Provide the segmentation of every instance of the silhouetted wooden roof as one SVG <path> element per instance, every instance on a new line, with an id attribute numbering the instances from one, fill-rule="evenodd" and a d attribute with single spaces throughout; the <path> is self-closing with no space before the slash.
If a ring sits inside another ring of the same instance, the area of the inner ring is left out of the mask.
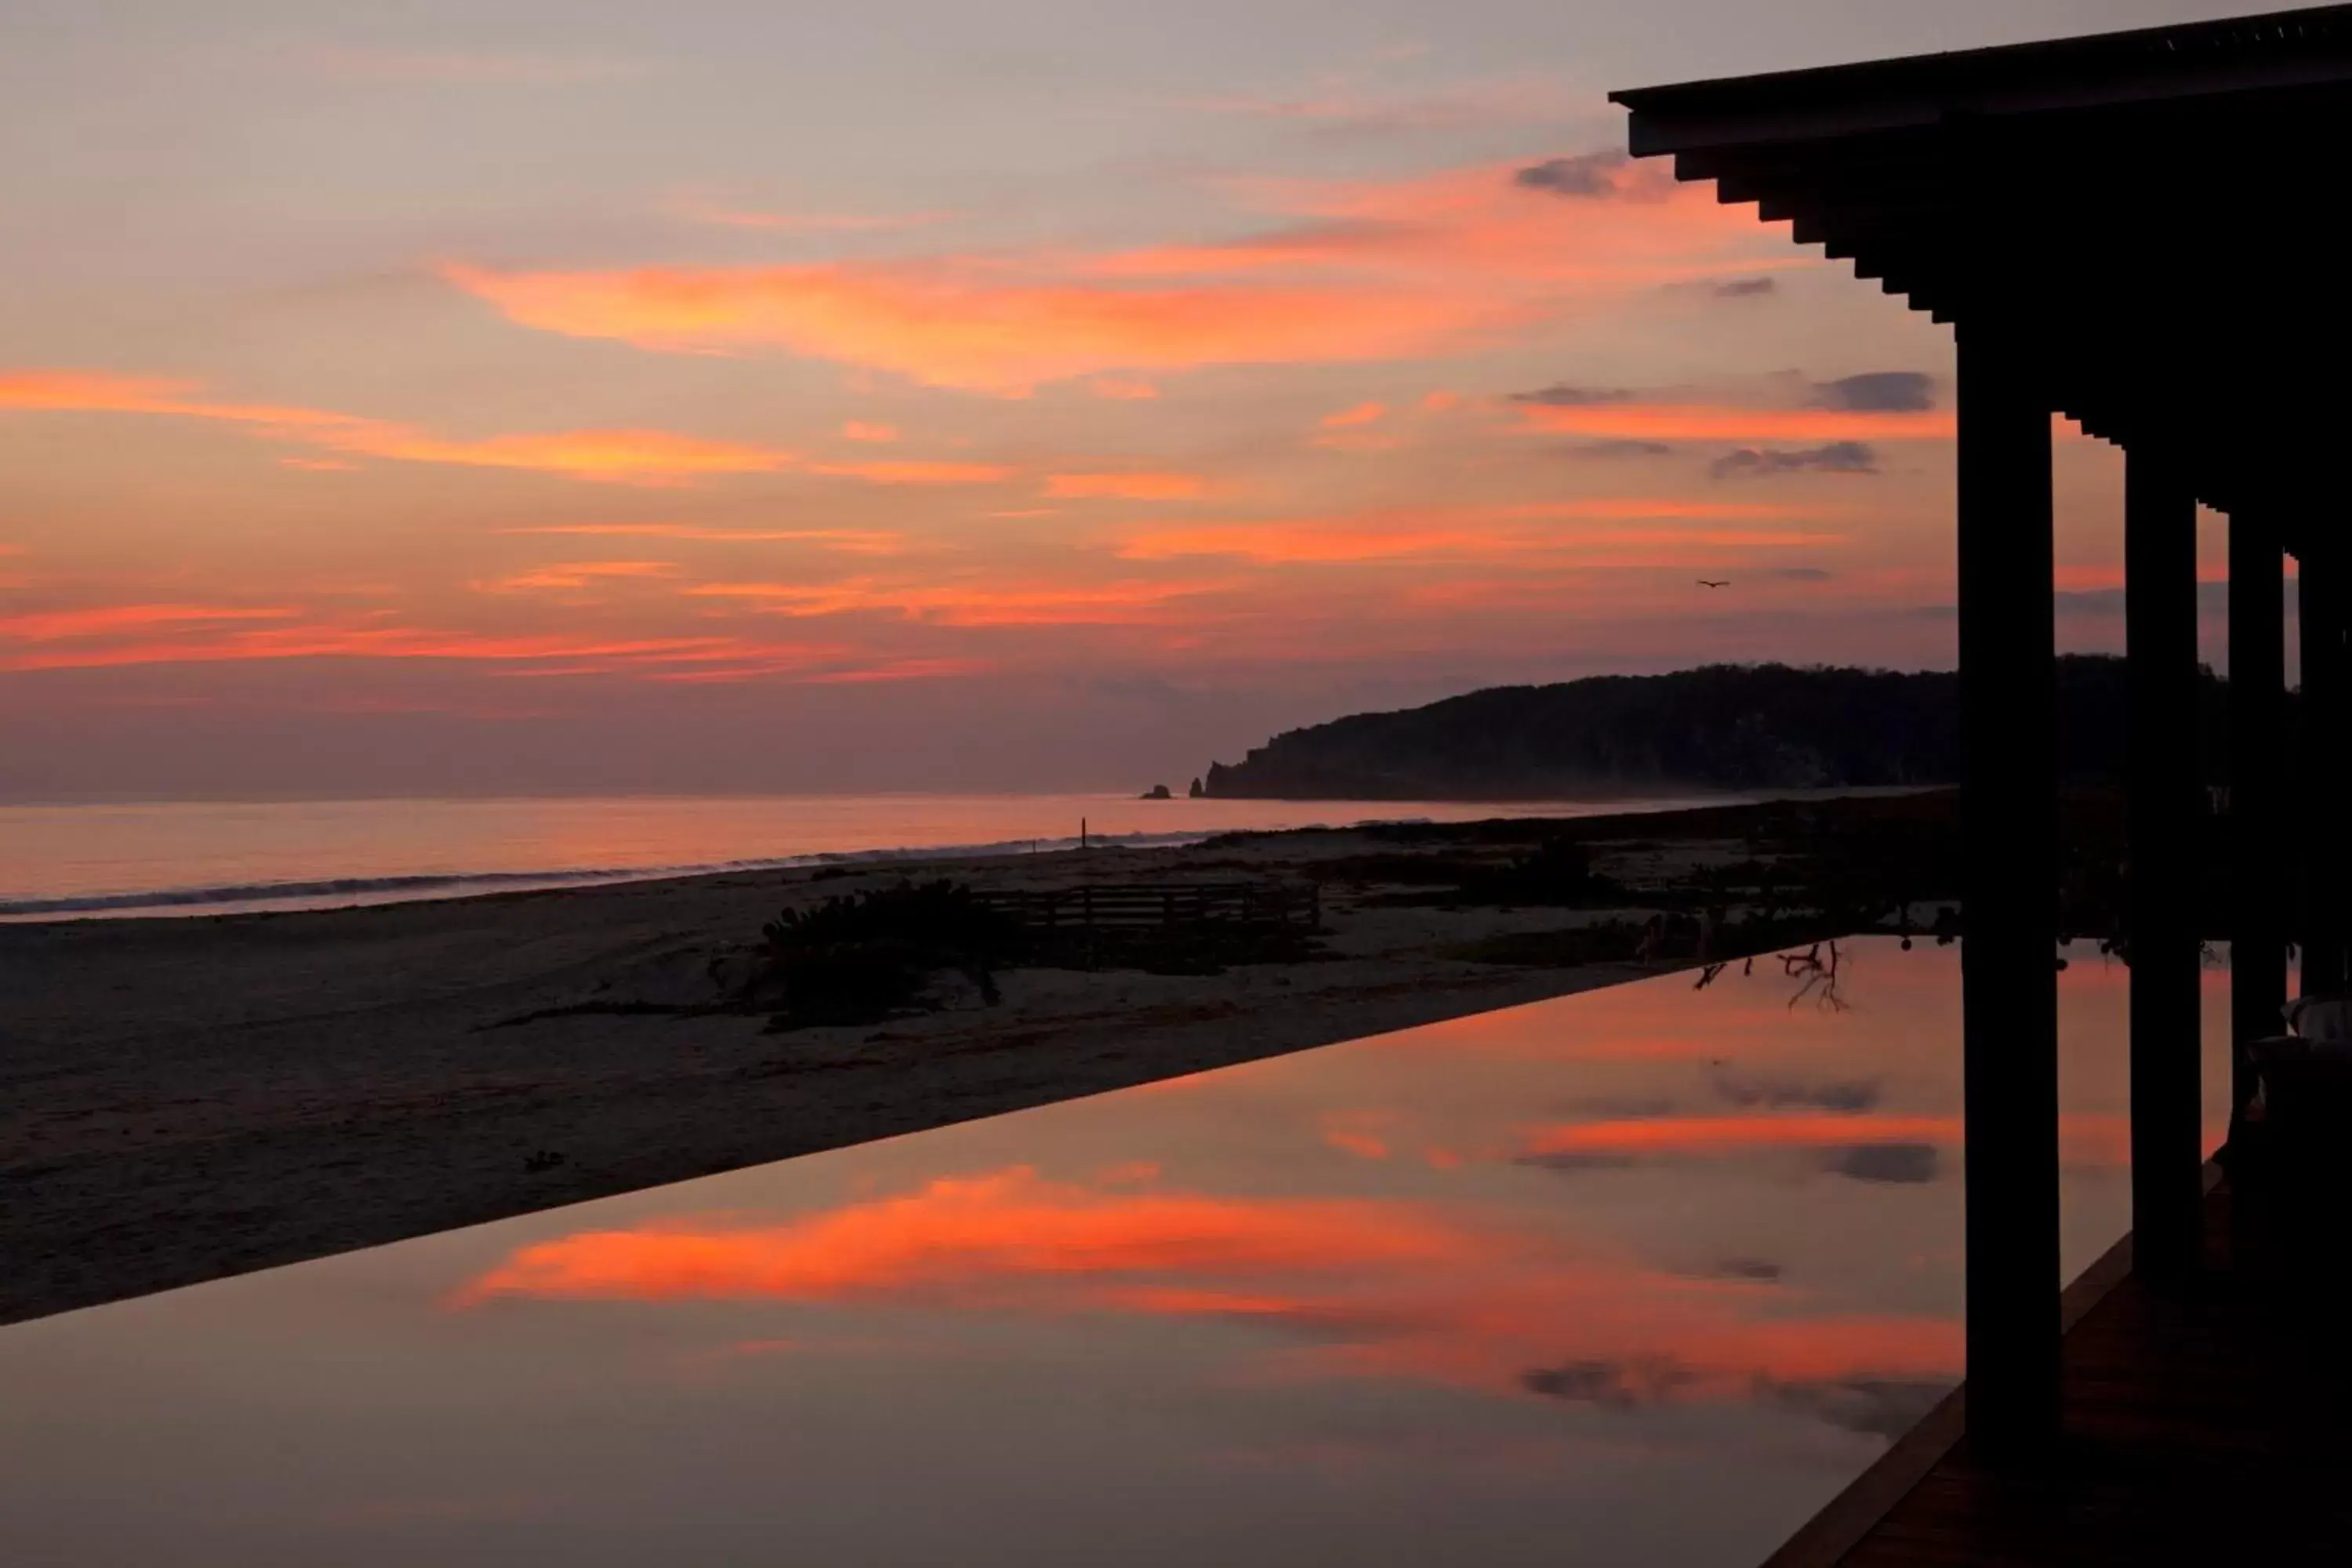
<path id="1" fill-rule="evenodd" d="M 1725 201 L 1759 203 L 1763 218 L 1793 221 L 1795 235 L 1962 331 L 2010 331 L 2038 350 L 2052 405 L 2108 439 L 2173 442 L 2191 460 L 2200 497 L 2216 507 L 2272 511 L 2294 544 L 2316 542 L 2304 517 L 2341 509 L 2342 378 L 2352 370 L 2352 318 L 2341 273 L 2342 169 L 2352 142 L 2352 5 L 2260 16 L 1620 92 L 1636 155 L 1672 154 L 1679 178 L 1715 181 Z"/>

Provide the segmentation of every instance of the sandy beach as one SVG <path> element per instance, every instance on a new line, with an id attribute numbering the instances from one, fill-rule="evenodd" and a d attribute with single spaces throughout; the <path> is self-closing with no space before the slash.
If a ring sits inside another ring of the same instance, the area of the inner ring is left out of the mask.
<path id="1" fill-rule="evenodd" d="M 319 912 L 0 926 L 0 1321 L 12 1321 L 1615 983 L 1647 971 L 1633 958 L 1567 963 L 1538 939 L 1516 959 L 1492 939 L 1640 921 L 1706 873 L 1755 855 L 1759 808 L 1542 824 L 1255 834 L 1188 848 L 1021 856 L 841 872 L 764 872 Z M 762 1014 L 685 1012 L 717 997 L 711 965 L 740 959 L 780 908 L 929 874 L 947 874 L 981 889 L 1066 886 L 1079 879 L 1313 878 L 1322 885 L 1320 952 L 1305 962 L 1237 964 L 1208 975 L 1041 967 L 1005 970 L 996 1005 L 950 980 L 929 1010 L 875 1026 L 771 1031 Z M 1575 908 L 1433 902 L 1408 859 L 1446 856 L 1494 864 L 1570 828 L 1622 897 Z"/>

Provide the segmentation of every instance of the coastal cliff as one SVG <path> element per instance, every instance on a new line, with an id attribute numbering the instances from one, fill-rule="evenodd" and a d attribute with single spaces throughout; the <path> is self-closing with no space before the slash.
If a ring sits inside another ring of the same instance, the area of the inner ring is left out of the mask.
<path id="1" fill-rule="evenodd" d="M 1280 734 L 1234 765 L 1213 764 L 1203 778 L 1208 795 L 1226 798 L 1513 800 L 1626 795 L 1696 788 L 1738 791 L 1935 785 L 1958 779 L 1961 743 L 1957 674 L 1769 665 L 1711 666 L 1657 676 L 1593 678 L 1553 685 L 1492 688 L 1402 711 L 1360 714 Z M 2060 765 L 2071 780 L 2116 779 L 2123 770 L 2126 703 L 2125 663 L 2117 658 L 2083 655 L 2059 660 Z M 2218 742 L 2224 685 L 2208 671 L 2203 694 L 2207 733 Z"/>

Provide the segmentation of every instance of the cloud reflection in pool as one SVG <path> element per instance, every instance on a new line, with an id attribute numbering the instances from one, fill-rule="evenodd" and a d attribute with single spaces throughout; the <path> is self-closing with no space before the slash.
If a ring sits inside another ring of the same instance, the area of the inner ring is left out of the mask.
<path id="1" fill-rule="evenodd" d="M 456 1233 L 24 1326 L 0 1333 L 2 1510 L 44 1562 L 635 1563 L 1752 1563 L 1871 1459 L 1960 1373 L 1957 953 L 1871 940 L 1849 945 L 1836 1008 L 1761 963 L 1706 986 L 1677 975 Z M 2127 1211 L 2123 971 L 2087 959 L 2063 977 L 2069 1272 L 2120 1234 Z M 2227 1000 L 2219 973 L 2208 988 L 2209 1039 Z"/>

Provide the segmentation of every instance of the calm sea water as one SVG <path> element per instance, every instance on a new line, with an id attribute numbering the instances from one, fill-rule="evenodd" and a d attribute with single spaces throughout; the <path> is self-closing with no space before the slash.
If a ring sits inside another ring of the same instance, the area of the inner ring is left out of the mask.
<path id="1" fill-rule="evenodd" d="M 1038 1565 L 1541 1564 L 1749 1568 L 1881 1453 L 1961 1373 L 1962 1207 L 1957 951 L 1846 943 L 1834 988 L 1767 960 L 1696 985 L 1684 973 L 434 1237 L 0 1330 L 0 1506 L 10 1563 L 46 1568 L 572 1564 Z M 2060 981 L 2065 1274 L 2080 1271 L 2128 1225 L 2126 972 L 2081 953 Z M 2222 1131 L 2227 973 L 2206 976 L 2208 1144 Z"/>
<path id="2" fill-rule="evenodd" d="M 1657 799 L 1562 803 L 1149 801 L 1103 795 L 873 795 L 835 796 L 668 797 L 0 805 L 0 919 L 320 907 L 803 862 L 875 854 L 1066 847 L 1085 830 L 1115 843 L 1171 843 L 1230 830 L 1402 820 L 1461 821 L 1504 816 L 1586 816 L 1704 803 Z"/>

